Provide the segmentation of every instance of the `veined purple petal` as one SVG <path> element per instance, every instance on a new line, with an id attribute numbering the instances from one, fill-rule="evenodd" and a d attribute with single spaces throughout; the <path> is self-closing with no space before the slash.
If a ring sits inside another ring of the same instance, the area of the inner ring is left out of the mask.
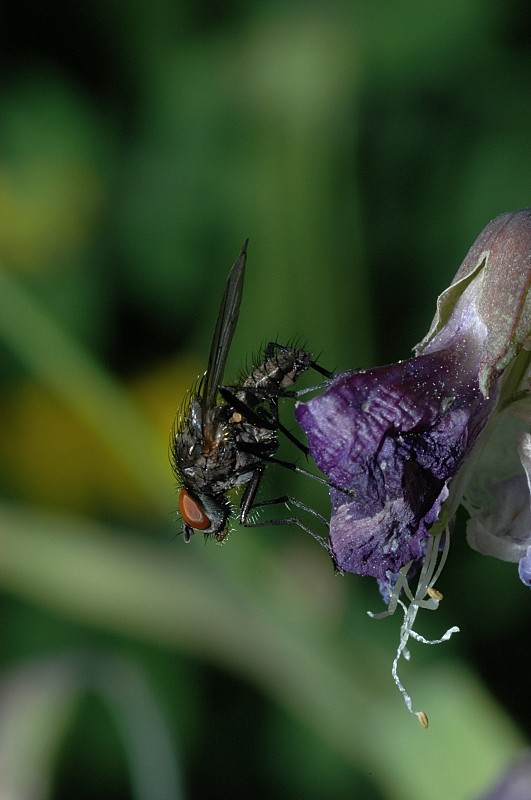
<path id="1" fill-rule="evenodd" d="M 385 584 L 408 562 L 422 559 L 428 529 L 437 518 L 448 491 L 447 486 L 479 435 L 493 403 L 481 394 L 474 371 L 465 369 L 468 359 L 462 356 L 468 345 L 473 351 L 475 343 L 464 336 L 446 349 L 410 359 L 394 365 L 340 375 L 323 394 L 297 407 L 296 418 L 306 432 L 312 454 L 318 466 L 330 479 L 332 507 L 330 543 L 338 565 L 343 570 L 376 577 Z"/>
<path id="2" fill-rule="evenodd" d="M 343 570 L 377 578 L 384 593 L 386 585 L 392 586 L 397 573 L 406 563 L 423 559 L 429 528 L 437 519 L 448 492 L 448 485 L 478 437 L 494 404 L 494 392 L 489 399 L 482 394 L 478 381 L 478 362 L 486 337 L 485 327 L 475 311 L 474 300 L 481 277 L 477 275 L 464 289 L 444 327 L 429 342 L 421 355 L 393 365 L 339 375 L 324 393 L 297 407 L 296 418 L 305 431 L 314 461 L 330 480 L 332 508 L 330 527 L 330 544 L 338 566 Z"/>

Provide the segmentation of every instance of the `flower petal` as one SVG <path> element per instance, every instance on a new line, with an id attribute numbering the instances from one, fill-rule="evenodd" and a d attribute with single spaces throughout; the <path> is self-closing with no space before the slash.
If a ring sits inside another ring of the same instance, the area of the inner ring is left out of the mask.
<path id="1" fill-rule="evenodd" d="M 312 454 L 318 466 L 331 481 L 332 514 L 330 528 L 330 544 L 338 565 L 342 570 L 371 575 L 388 585 L 404 564 L 422 559 L 429 528 L 435 521 L 448 494 L 447 483 L 454 475 L 482 429 L 493 401 L 485 399 L 479 390 L 474 369 L 469 367 L 467 375 L 464 353 L 474 349 L 474 342 L 461 335 L 454 346 L 393 365 L 338 376 L 325 393 L 296 408 L 296 418 L 306 432 Z"/>
<path id="2" fill-rule="evenodd" d="M 517 562 L 526 556 L 528 549 L 531 545 L 531 508 L 527 483 L 523 475 L 516 475 L 491 487 L 491 501 L 489 510 L 483 510 L 469 519 L 467 523 L 467 541 L 471 547 L 484 555 L 492 556 L 504 561 Z"/>

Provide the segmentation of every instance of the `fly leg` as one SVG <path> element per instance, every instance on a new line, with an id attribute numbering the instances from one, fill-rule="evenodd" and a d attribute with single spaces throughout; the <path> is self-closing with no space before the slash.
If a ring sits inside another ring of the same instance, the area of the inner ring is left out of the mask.
<path id="1" fill-rule="evenodd" d="M 324 526 L 328 526 L 326 519 L 315 510 L 298 500 L 288 495 L 256 503 L 255 499 L 261 482 L 264 466 L 259 466 L 254 472 L 249 483 L 248 483 L 241 501 L 239 519 L 240 524 L 245 527 L 264 527 L 280 525 L 295 525 L 310 535 L 325 549 L 335 563 L 332 552 L 324 538 L 316 533 L 300 519 L 296 516 L 292 516 L 269 520 L 250 520 L 251 511 L 268 506 L 277 505 L 291 505 L 310 514 L 320 521 Z"/>
<path id="2" fill-rule="evenodd" d="M 300 467 L 296 464 L 279 459 L 273 456 L 265 457 L 267 461 L 281 466 L 299 474 L 302 474 L 314 480 L 330 489 L 334 489 L 341 492 L 347 496 L 351 497 L 355 497 L 356 493 L 352 490 L 339 486 L 329 480 L 326 479 Z"/>
<path id="3" fill-rule="evenodd" d="M 245 420 L 252 425 L 268 430 L 281 431 L 305 456 L 309 455 L 309 448 L 299 441 L 279 420 L 276 398 L 272 398 L 270 392 L 263 392 L 263 397 L 259 390 L 254 389 L 253 394 L 260 399 L 264 399 L 269 401 L 274 412 L 269 415 L 262 414 L 254 410 L 246 403 L 238 398 L 235 392 L 240 391 L 250 391 L 242 387 L 234 386 L 220 386 L 219 391 L 224 400 L 233 408 L 244 416 Z"/>
<path id="4" fill-rule="evenodd" d="M 246 422 L 252 425 L 270 430 L 277 430 L 279 423 L 277 406 L 273 404 L 274 413 L 267 415 L 254 410 L 248 403 L 238 397 L 236 393 L 241 392 L 248 393 L 249 390 L 240 386 L 223 386 L 219 385 L 219 393 L 228 405 L 243 416 Z M 264 399 L 272 403 L 274 400 L 269 392 L 263 394 L 254 388 L 251 393 L 260 400 Z"/>
<path id="5" fill-rule="evenodd" d="M 330 481 L 303 468 L 292 462 L 286 461 L 269 454 L 263 452 L 256 446 L 250 443 L 239 443 L 239 449 L 243 452 L 250 453 L 259 457 L 264 462 L 272 463 L 283 467 L 291 471 L 308 477 L 329 489 L 334 489 L 341 492 L 347 496 L 352 497 L 356 496 L 355 491 L 342 487 Z"/>
<path id="6" fill-rule="evenodd" d="M 323 376 L 326 380 L 316 385 L 298 390 L 293 390 L 282 387 L 279 387 L 277 397 L 286 397 L 297 398 L 306 394 L 326 388 L 329 384 L 330 380 L 334 377 L 334 373 L 321 366 L 318 362 L 310 359 L 301 371 L 305 371 L 311 369 Z M 293 349 L 277 342 L 269 342 L 264 352 L 267 359 L 273 359 L 275 355 L 275 350 L 285 351 L 289 351 Z M 308 357 L 310 354 L 303 350 Z"/>
<path id="7" fill-rule="evenodd" d="M 276 350 L 288 351 L 294 349 L 277 342 L 269 342 L 265 349 L 265 355 L 268 359 L 273 357 Z M 329 379 L 333 378 L 333 372 L 329 371 L 313 360 L 310 360 L 308 366 L 310 368 Z M 307 355 L 311 355 L 308 352 Z"/>
<path id="8" fill-rule="evenodd" d="M 299 474 L 304 475 L 329 488 L 330 486 L 330 482 L 324 478 L 313 473 L 297 465 L 297 464 L 279 459 L 273 456 L 268 456 L 267 461 L 281 466 Z"/>

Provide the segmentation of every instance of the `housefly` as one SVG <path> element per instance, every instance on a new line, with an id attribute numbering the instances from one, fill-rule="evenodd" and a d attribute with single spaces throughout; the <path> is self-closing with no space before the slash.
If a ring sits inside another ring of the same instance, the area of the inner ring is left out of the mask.
<path id="1" fill-rule="evenodd" d="M 269 463 L 275 463 L 326 484 L 325 480 L 291 463 L 275 457 L 279 447 L 279 432 L 283 434 L 307 454 L 307 449 L 284 427 L 279 418 L 278 401 L 280 397 L 296 397 L 308 390 L 295 391 L 291 389 L 301 374 L 309 369 L 315 370 L 328 380 L 333 374 L 318 365 L 306 350 L 270 342 L 250 372 L 234 385 L 222 384 L 226 361 L 237 322 L 242 295 L 246 258 L 247 240 L 229 274 L 215 328 L 206 371 L 192 391 L 176 421 L 170 444 L 170 455 L 174 473 L 180 485 L 179 510 L 183 520 L 183 538 L 187 543 L 195 530 L 221 541 L 226 537 L 233 507 L 227 495 L 235 487 L 244 487 L 237 516 L 243 526 L 294 524 L 311 534 L 328 550 L 326 542 L 296 516 L 267 520 L 251 519 L 251 511 L 268 505 L 285 504 L 293 506 L 312 515 L 326 526 L 327 522 L 320 514 L 300 501 L 287 495 L 260 502 L 255 502 L 265 467 Z"/>

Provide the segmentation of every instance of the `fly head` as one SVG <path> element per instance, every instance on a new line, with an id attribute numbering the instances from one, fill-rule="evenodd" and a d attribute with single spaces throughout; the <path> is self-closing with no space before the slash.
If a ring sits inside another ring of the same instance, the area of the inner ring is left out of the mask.
<path id="1" fill-rule="evenodd" d="M 198 531 L 208 536 L 212 536 L 218 541 L 223 541 L 227 534 L 227 522 L 231 512 L 230 504 L 224 495 L 212 496 L 202 493 L 196 493 L 183 486 L 180 491 L 179 498 L 179 510 L 183 520 L 183 537 L 185 542 L 189 542 L 194 532 Z"/>

